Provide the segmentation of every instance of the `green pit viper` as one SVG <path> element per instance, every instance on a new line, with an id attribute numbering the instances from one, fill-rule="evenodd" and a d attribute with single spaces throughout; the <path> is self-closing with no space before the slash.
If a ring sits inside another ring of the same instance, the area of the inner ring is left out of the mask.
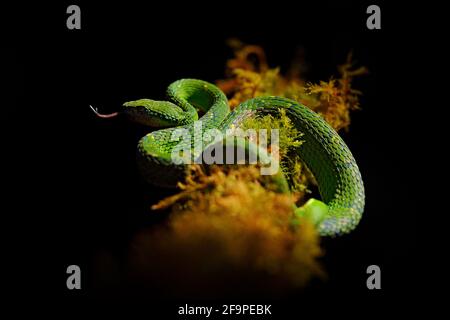
<path id="1" fill-rule="evenodd" d="M 315 221 L 319 234 L 323 236 L 335 236 L 350 232 L 359 222 L 363 213 L 365 198 L 364 188 L 360 172 L 353 156 L 346 144 L 331 126 L 320 116 L 308 108 L 292 100 L 280 97 L 268 96 L 253 98 L 242 103 L 230 112 L 228 101 L 224 93 L 215 85 L 201 80 L 191 79 L 182 79 L 171 83 L 167 90 L 168 99 L 172 102 L 142 99 L 125 103 L 123 111 L 132 121 L 155 128 L 164 128 L 145 135 L 138 143 L 137 162 L 143 177 L 151 184 L 164 187 L 173 187 L 186 176 L 186 164 L 178 164 L 172 160 L 172 150 L 181 142 L 171 139 L 174 130 L 182 128 L 194 133 L 194 123 L 198 120 L 202 121 L 202 130 L 217 129 L 225 133 L 226 129 L 238 127 L 249 117 L 257 117 L 269 114 L 277 116 L 282 108 L 301 134 L 304 142 L 297 150 L 300 157 L 315 177 L 322 200 L 311 199 L 303 206 L 294 210 L 296 216 L 308 215 Z M 234 144 L 247 150 L 252 149 L 263 155 L 265 151 L 249 140 L 236 139 Z M 290 192 L 284 175 L 280 172 L 272 178 L 280 187 L 278 192 Z M 205 136 L 192 134 L 193 138 L 188 141 L 188 148 L 194 149 L 194 144 L 199 142 L 206 147 L 208 143 Z M 116 116 L 118 112 L 107 115 L 100 114 L 91 106 L 98 116 L 106 118 Z M 205 114 L 198 119 L 198 110 Z"/>

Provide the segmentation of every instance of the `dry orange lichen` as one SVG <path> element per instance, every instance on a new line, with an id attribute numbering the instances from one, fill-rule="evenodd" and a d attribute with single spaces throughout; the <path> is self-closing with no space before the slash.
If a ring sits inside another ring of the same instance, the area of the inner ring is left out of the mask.
<path id="1" fill-rule="evenodd" d="M 260 290 L 271 292 L 279 290 L 283 291 L 305 285 L 312 277 L 324 275 L 317 258 L 321 255 L 319 240 L 314 226 L 304 219 L 298 227 L 293 227 L 291 223 L 294 201 L 292 196 L 269 191 L 264 186 L 258 169 L 254 166 L 242 166 L 235 168 L 212 167 L 207 174 L 200 166 L 192 166 L 192 171 L 182 189 L 181 193 L 158 204 L 159 208 L 176 203 L 168 222 L 168 228 L 143 235 L 137 239 L 134 247 L 139 249 L 134 255 L 136 264 L 141 272 L 150 274 L 152 281 L 172 290 L 187 292 L 209 290 L 222 292 L 230 290 L 254 293 L 256 284 Z"/>
<path id="2" fill-rule="evenodd" d="M 351 52 L 345 63 L 338 67 L 340 77 L 326 81 L 322 81 L 318 84 L 308 83 L 300 77 L 299 65 L 294 66 L 298 69 L 288 71 L 289 76 L 281 76 L 279 68 L 269 68 L 263 49 L 259 46 L 245 45 L 236 40 L 231 40 L 230 44 L 235 52 L 235 57 L 227 62 L 227 70 L 228 78 L 217 82 L 218 86 L 230 97 L 230 105 L 232 109 L 242 102 L 258 96 L 269 95 L 281 96 L 295 100 L 303 104 L 322 115 L 331 126 L 337 130 L 348 127 L 350 123 L 350 111 L 358 108 L 360 91 L 353 89 L 351 84 L 354 77 L 367 73 L 366 67 L 354 68 Z"/>

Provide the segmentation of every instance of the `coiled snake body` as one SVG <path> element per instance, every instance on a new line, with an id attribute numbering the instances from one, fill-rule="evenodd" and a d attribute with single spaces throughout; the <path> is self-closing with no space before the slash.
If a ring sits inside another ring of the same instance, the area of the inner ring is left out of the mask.
<path id="1" fill-rule="evenodd" d="M 296 209 L 296 214 L 316 214 L 319 234 L 325 236 L 334 236 L 349 232 L 356 227 L 362 215 L 365 199 L 363 183 L 358 167 L 352 154 L 344 142 L 331 126 L 326 123 L 320 116 L 308 108 L 294 101 L 279 97 L 258 97 L 242 103 L 230 113 L 226 95 L 214 85 L 204 81 L 191 79 L 181 79 L 168 86 L 168 97 L 173 102 L 144 99 L 124 103 L 124 113 L 133 120 L 142 124 L 165 129 L 150 132 L 140 140 L 138 146 L 138 163 L 141 173 L 150 183 L 162 186 L 173 186 L 184 177 L 186 165 L 173 162 L 172 155 L 173 148 L 181 143 L 188 144 L 188 148 L 194 149 L 195 143 L 207 144 L 202 134 L 194 136 L 194 124 L 198 119 L 197 108 L 205 114 L 198 120 L 202 121 L 202 132 L 215 128 L 223 132 L 232 127 L 238 127 L 245 119 L 266 114 L 278 114 L 282 108 L 301 133 L 304 142 L 298 149 L 299 156 L 316 178 L 322 201 L 311 199 L 303 207 Z M 181 128 L 185 129 L 192 134 L 192 139 L 182 142 L 171 140 L 174 131 Z M 284 188 L 284 192 L 290 192 Z M 287 183 L 283 176 L 282 180 Z"/>

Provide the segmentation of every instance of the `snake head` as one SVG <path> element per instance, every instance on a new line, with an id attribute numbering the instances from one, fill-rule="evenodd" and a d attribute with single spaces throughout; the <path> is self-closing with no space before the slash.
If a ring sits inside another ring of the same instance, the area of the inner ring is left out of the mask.
<path id="1" fill-rule="evenodd" d="M 133 101 L 127 102 L 123 104 L 124 112 L 130 120 L 148 126 L 156 128 L 161 128 L 172 127 L 182 125 L 185 118 L 183 110 L 179 107 L 171 102 L 146 99 L 140 99 Z"/>

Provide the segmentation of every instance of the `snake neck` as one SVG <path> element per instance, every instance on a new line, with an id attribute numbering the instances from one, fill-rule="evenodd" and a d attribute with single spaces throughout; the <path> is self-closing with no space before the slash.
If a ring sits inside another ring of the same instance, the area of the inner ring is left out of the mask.
<path id="1" fill-rule="evenodd" d="M 168 186 L 180 181 L 179 177 L 170 181 L 165 178 L 160 182 L 161 172 L 169 170 L 178 171 L 182 171 L 181 166 L 171 161 L 172 152 L 175 147 L 184 150 L 193 150 L 192 155 L 192 160 L 197 157 L 196 151 L 201 151 L 201 149 L 192 147 L 198 145 L 206 146 L 212 140 L 204 133 L 211 129 L 218 128 L 219 126 L 230 112 L 227 98 L 223 92 L 214 85 L 201 80 L 187 79 L 182 79 L 173 83 L 168 87 L 167 94 L 168 98 L 175 104 L 183 110 L 184 116 L 179 126 L 164 129 L 151 132 L 141 139 L 138 146 L 138 156 L 143 159 L 141 167 L 147 180 L 151 181 L 154 184 Z M 172 139 L 173 135 L 179 128 L 187 133 L 188 138 Z M 200 119 L 198 119 L 198 112 L 204 113 Z"/>
<path id="2" fill-rule="evenodd" d="M 191 124 L 199 119 L 198 116 L 198 112 L 204 113 L 204 116 L 200 119 L 205 127 L 211 127 L 222 121 L 229 112 L 228 102 L 226 97 L 222 91 L 214 85 L 201 80 L 189 79 L 183 79 L 174 82 L 168 87 L 167 92 L 168 97 L 185 112 L 185 118 L 182 124 L 185 125 Z"/>

